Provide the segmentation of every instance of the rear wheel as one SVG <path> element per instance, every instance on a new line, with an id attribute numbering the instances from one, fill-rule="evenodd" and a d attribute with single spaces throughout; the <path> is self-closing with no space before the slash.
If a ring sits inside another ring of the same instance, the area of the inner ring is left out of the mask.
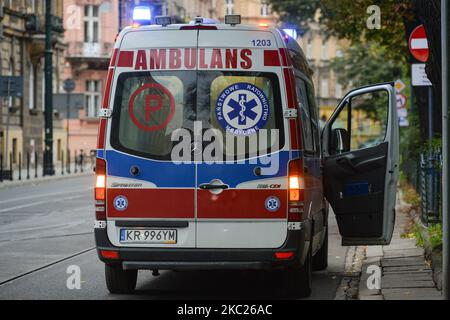
<path id="1" fill-rule="evenodd" d="M 311 250 L 308 251 L 307 257 L 303 266 L 296 268 L 286 270 L 285 276 L 285 284 L 287 287 L 289 295 L 296 298 L 305 298 L 311 296 L 312 286 L 312 263 Z"/>
<path id="2" fill-rule="evenodd" d="M 135 290 L 137 279 L 137 270 L 123 270 L 120 265 L 111 265 L 105 264 L 105 272 L 106 284 L 108 289 L 110 293 L 115 294 L 127 294 L 131 293 Z"/>
<path id="3" fill-rule="evenodd" d="M 324 241 L 321 247 L 314 257 L 313 258 L 313 269 L 314 271 L 318 271 L 325 270 L 328 266 L 328 224 L 325 228 L 325 234 Z"/>

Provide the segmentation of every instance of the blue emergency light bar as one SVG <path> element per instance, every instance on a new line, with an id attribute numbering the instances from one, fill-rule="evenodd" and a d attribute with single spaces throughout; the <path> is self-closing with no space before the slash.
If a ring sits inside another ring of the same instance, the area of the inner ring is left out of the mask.
<path id="1" fill-rule="evenodd" d="M 133 22 L 138 24 L 141 25 L 150 25 L 151 23 L 151 11 L 150 7 L 142 6 L 135 6 L 133 10 Z"/>
<path id="2" fill-rule="evenodd" d="M 297 38 L 297 30 L 295 29 L 283 29 L 284 33 L 291 37 L 292 38 L 296 40 Z"/>

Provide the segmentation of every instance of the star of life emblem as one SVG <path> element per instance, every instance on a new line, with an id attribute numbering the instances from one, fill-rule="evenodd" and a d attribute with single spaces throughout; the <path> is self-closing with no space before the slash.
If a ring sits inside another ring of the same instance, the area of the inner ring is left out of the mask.
<path id="1" fill-rule="evenodd" d="M 216 116 L 219 123 L 226 131 L 238 136 L 247 136 L 255 134 L 266 125 L 270 115 L 270 108 L 269 101 L 265 93 L 261 89 L 250 83 L 235 83 L 224 90 L 219 96 L 216 105 Z"/>

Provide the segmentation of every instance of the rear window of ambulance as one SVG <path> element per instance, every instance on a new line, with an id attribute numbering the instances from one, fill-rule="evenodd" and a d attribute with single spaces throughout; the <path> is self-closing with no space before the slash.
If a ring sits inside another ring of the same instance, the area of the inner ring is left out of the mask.
<path id="1" fill-rule="evenodd" d="M 115 94 L 112 130 L 110 143 L 114 149 L 135 155 L 157 160 L 171 160 L 172 150 L 177 142 L 172 142 L 172 133 L 181 127 L 191 133 L 191 140 L 194 132 L 194 125 L 201 126 L 203 134 L 208 130 L 213 132 L 215 137 L 223 138 L 219 143 L 223 159 L 229 159 L 234 154 L 236 159 L 254 156 L 253 152 L 261 155 L 281 149 L 284 144 L 284 134 L 281 98 L 277 74 L 250 72 L 186 71 L 125 72 L 119 76 Z M 263 135 L 266 143 L 257 143 Z M 208 141 L 203 141 L 204 148 Z"/>
<path id="2" fill-rule="evenodd" d="M 169 160 L 173 145 L 171 138 L 174 131 L 179 128 L 188 127 L 187 122 L 195 120 L 195 72 L 183 71 L 176 72 L 138 72 L 123 73 L 119 76 L 115 96 L 112 131 L 111 136 L 111 145 L 116 149 L 127 153 L 159 160 Z"/>
<path id="3" fill-rule="evenodd" d="M 234 154 L 239 159 L 251 157 L 277 151 L 284 147 L 284 134 L 282 108 L 278 78 L 276 74 L 256 72 L 206 72 L 199 75 L 198 105 L 205 114 L 209 111 L 208 120 L 208 127 L 219 132 L 223 139 L 223 155 L 227 158 Z"/>

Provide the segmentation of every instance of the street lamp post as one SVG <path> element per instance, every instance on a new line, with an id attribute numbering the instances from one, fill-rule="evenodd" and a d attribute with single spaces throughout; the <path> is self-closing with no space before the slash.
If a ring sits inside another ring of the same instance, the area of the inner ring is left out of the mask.
<path id="1" fill-rule="evenodd" d="M 70 95 L 74 90 L 76 85 L 74 80 L 69 78 L 65 80 L 63 84 L 63 88 L 66 93 L 66 140 L 67 160 L 69 164 L 70 159 L 69 158 L 70 154 L 69 139 L 69 130 L 70 110 Z M 68 167 L 68 173 L 70 173 L 70 167 Z"/>
<path id="2" fill-rule="evenodd" d="M 43 170 L 44 175 L 54 175 L 53 154 L 53 108 L 52 72 L 53 74 L 52 59 L 53 55 L 52 48 L 52 29 L 51 0 L 46 0 L 45 12 L 45 31 L 46 35 L 45 44 L 45 144 Z"/>
<path id="3" fill-rule="evenodd" d="M 441 35 L 442 57 L 442 119 L 443 123 L 442 127 L 443 163 L 442 199 L 443 205 L 442 211 L 443 227 L 443 276 L 442 283 L 444 299 L 450 300 L 450 279 L 449 275 L 450 261 L 450 245 L 449 240 L 450 224 L 449 207 L 450 189 L 448 184 L 449 182 L 449 130 L 449 99 L 448 92 L 449 88 L 448 51 L 448 28 L 449 8 L 447 0 L 441 0 Z"/>

